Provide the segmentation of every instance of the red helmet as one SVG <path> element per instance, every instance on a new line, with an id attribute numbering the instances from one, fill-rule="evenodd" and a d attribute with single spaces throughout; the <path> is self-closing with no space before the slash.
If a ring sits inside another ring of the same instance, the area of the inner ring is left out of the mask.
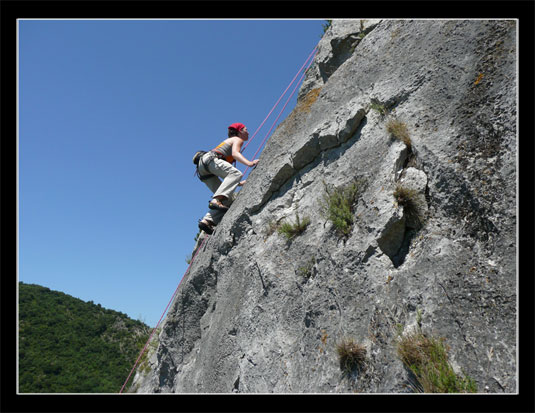
<path id="1" fill-rule="evenodd" d="M 230 129 L 235 129 L 239 131 L 241 131 L 245 126 L 244 124 L 240 123 L 233 123 L 227 128 Z"/>

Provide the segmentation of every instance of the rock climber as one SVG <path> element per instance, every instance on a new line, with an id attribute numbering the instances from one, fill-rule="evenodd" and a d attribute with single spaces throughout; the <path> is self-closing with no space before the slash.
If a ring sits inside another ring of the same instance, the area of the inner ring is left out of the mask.
<path id="1" fill-rule="evenodd" d="M 196 154 L 194 161 L 197 165 L 197 172 L 199 177 L 208 187 L 214 193 L 209 203 L 209 210 L 203 218 L 198 223 L 199 228 L 208 234 L 212 234 L 216 225 L 220 222 L 224 214 L 229 208 L 234 198 L 234 192 L 237 186 L 242 186 L 246 181 L 241 181 L 242 173 L 232 165 L 237 161 L 247 166 L 252 167 L 258 164 L 258 159 L 250 161 L 241 154 L 241 149 L 243 142 L 247 141 L 249 137 L 248 131 L 245 125 L 241 123 L 234 123 L 228 127 L 228 138 L 223 141 L 213 149 L 206 153 Z"/>

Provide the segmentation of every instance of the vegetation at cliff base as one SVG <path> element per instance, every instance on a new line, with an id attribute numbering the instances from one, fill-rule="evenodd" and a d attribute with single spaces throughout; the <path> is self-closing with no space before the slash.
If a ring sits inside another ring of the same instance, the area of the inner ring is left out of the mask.
<path id="1" fill-rule="evenodd" d="M 19 392 L 24 393 L 118 393 L 135 362 L 150 333 L 150 327 L 139 321 L 130 319 L 126 314 L 104 308 L 99 304 L 83 301 L 58 291 L 54 291 L 38 285 L 19 283 Z"/>

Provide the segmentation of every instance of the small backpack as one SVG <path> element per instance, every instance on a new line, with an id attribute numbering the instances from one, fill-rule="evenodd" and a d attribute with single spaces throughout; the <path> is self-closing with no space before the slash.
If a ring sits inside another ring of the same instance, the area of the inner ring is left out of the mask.
<path id="1" fill-rule="evenodd" d="M 193 158 L 193 162 L 195 165 L 199 165 L 198 164 L 203 155 L 207 153 L 208 152 L 204 151 L 201 150 L 196 152 Z"/>

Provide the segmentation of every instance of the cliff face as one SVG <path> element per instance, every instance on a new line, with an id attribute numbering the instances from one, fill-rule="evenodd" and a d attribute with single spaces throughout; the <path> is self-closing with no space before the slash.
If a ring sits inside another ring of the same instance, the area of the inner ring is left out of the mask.
<path id="1" fill-rule="evenodd" d="M 138 392 L 239 393 L 364 392 L 414 392 L 414 380 L 396 352 L 398 340 L 414 331 L 445 339 L 454 372 L 474 378 L 479 392 L 516 392 L 516 21 L 457 21 L 335 20 L 320 42 L 318 54 L 303 83 L 296 108 L 276 130 L 263 151 L 260 161 L 217 229 L 200 250 L 162 325 L 157 348 L 149 355 L 150 373 L 137 373 L 132 387 Z M 345 236 L 322 211 L 325 195 L 354 182 L 358 183 L 352 211 L 353 224 Z M 349 373 L 342 371 L 336 345 L 349 337 L 366 349 L 366 367 Z M 276 231 L 282 222 L 292 222 L 311 220 L 304 231 L 289 240 Z M 399 187 L 406 189 L 404 203 Z"/>

